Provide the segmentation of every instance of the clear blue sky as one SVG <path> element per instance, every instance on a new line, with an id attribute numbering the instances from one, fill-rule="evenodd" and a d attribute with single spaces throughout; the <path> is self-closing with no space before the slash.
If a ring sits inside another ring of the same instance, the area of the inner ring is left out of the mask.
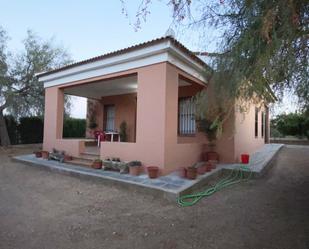
<path id="1" fill-rule="evenodd" d="M 2 12 L 0 18 L 0 25 L 4 27 L 8 32 L 11 38 L 10 47 L 14 49 L 21 49 L 21 42 L 25 37 L 27 29 L 31 29 L 44 39 L 55 37 L 57 43 L 63 45 L 71 54 L 74 60 L 81 60 L 138 43 L 162 36 L 169 27 L 172 20 L 169 9 L 166 7 L 166 3 L 155 1 L 151 8 L 151 14 L 141 30 L 135 32 L 128 19 L 121 12 L 121 4 L 119 0 L 106 1 L 100 0 L 92 0 L 87 1 L 83 0 L 70 0 L 36 1 L 32 0 L 20 1 L 15 0 L 5 1 L 0 0 Z M 127 0 L 127 5 L 132 22 L 134 22 L 134 16 L 139 4 L 141 0 Z"/>
<path id="2" fill-rule="evenodd" d="M 40 0 L 18 0 L 0 0 L 1 7 L 0 24 L 8 33 L 11 39 L 9 42 L 10 51 L 15 52 L 22 49 L 22 41 L 25 37 L 27 29 L 31 29 L 44 39 L 55 38 L 55 42 L 67 49 L 75 61 L 81 60 L 133 45 L 142 42 L 163 36 L 172 23 L 171 11 L 167 4 L 168 0 L 154 0 L 150 9 L 151 13 L 139 31 L 136 33 L 130 23 L 135 21 L 134 17 L 141 0 L 125 0 L 129 15 L 129 19 L 124 16 L 121 12 L 121 5 L 120 0 L 112 0 L 108 1 L 100 0 L 61 0 Z M 176 31 L 176 38 L 191 50 L 196 50 L 200 48 L 207 51 L 213 51 L 216 46 L 215 39 L 206 43 L 201 43 L 197 34 L 190 30 L 183 32 L 180 30 Z M 75 99 L 75 104 L 72 110 L 73 117 L 85 117 L 85 101 Z M 212 30 L 210 37 L 213 37 L 214 33 Z M 283 105 L 284 110 L 287 105 Z"/>

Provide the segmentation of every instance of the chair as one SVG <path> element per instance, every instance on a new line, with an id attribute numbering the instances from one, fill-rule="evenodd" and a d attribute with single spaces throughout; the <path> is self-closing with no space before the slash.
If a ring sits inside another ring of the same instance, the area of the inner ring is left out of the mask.
<path id="1" fill-rule="evenodd" d="M 95 139 L 97 142 L 97 146 L 100 147 L 100 143 L 101 141 L 105 141 L 106 136 L 104 132 L 102 131 L 94 131 L 94 135 Z"/>

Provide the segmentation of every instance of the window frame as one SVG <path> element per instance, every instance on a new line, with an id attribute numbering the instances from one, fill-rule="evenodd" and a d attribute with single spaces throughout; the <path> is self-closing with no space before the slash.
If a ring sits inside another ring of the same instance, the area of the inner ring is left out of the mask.
<path id="1" fill-rule="evenodd" d="M 255 138 L 258 138 L 258 135 L 259 131 L 258 133 L 259 128 L 258 123 L 259 110 L 256 106 L 255 111 L 255 118 L 254 123 L 255 121 L 254 126 L 254 130 Z"/>
<path id="2" fill-rule="evenodd" d="M 181 110 L 181 102 L 184 101 L 192 101 L 191 103 L 193 102 L 192 100 L 192 96 L 188 96 L 186 97 L 182 97 L 178 98 L 178 111 L 177 118 L 178 116 L 177 123 L 177 132 L 178 136 L 185 137 L 192 137 L 196 136 L 197 130 L 197 128 L 195 118 L 195 114 L 196 108 L 194 108 L 193 113 L 188 115 L 194 115 L 194 123 L 192 127 L 194 127 L 192 131 L 193 131 L 192 133 L 188 132 L 184 133 L 180 130 L 181 126 L 180 128 Z"/>

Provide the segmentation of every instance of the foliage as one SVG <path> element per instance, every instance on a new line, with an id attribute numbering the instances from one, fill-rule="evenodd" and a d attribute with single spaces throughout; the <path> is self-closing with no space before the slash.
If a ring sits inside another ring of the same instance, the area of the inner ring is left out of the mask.
<path id="1" fill-rule="evenodd" d="M 127 125 L 126 121 L 122 121 L 122 123 L 120 125 L 120 134 L 119 132 L 120 137 L 120 141 L 123 142 L 127 142 Z"/>
<path id="2" fill-rule="evenodd" d="M 130 161 L 128 164 L 129 167 L 137 167 L 142 166 L 142 163 L 139 161 L 135 161 L 137 160 L 133 161 Z"/>
<path id="3" fill-rule="evenodd" d="M 39 82 L 35 74 L 39 72 L 47 71 L 64 65 L 70 62 L 69 56 L 63 48 L 55 46 L 53 40 L 44 41 L 31 31 L 27 31 L 27 37 L 23 42 L 24 46 L 24 50 L 18 53 L 14 54 L 8 52 L 7 45 L 8 36 L 4 30 L 0 26 L 0 117 L 0 122 L 3 115 L 3 111 L 5 110 L 17 118 L 22 116 L 43 115 L 44 107 L 44 91 L 43 84 Z M 0 134 L 3 145 L 8 145 L 10 142 L 7 136 L 7 128 L 1 125 Z M 70 106 L 68 99 L 66 97 L 66 111 Z"/>
<path id="4" fill-rule="evenodd" d="M 284 114 L 278 115 L 275 119 L 271 120 L 271 127 L 275 129 L 279 132 L 284 136 L 289 136 L 287 135 L 293 136 L 302 137 L 306 136 L 309 140 L 309 117 L 305 112 L 303 113 L 294 113 Z"/>
<path id="5" fill-rule="evenodd" d="M 19 140 L 19 136 L 17 128 L 18 126 L 18 124 L 15 118 L 11 115 L 7 115 L 3 118 L 5 118 L 6 125 L 8 130 L 8 134 L 11 142 L 11 144 L 18 144 Z"/>
<path id="6" fill-rule="evenodd" d="M 63 133 L 63 137 L 66 138 L 78 138 L 85 137 L 86 125 L 86 121 L 85 119 L 69 118 L 65 118 L 64 120 Z"/>
<path id="7" fill-rule="evenodd" d="M 293 92 L 298 98 L 301 109 L 309 108 L 309 2 L 305 0 L 278 0 L 274 1 L 264 0 L 232 0 L 228 1 L 218 0 L 201 1 L 197 0 L 173 0 L 168 2 L 174 18 L 173 25 L 180 27 L 185 31 L 196 30 L 206 46 L 211 39 L 217 39 L 219 45 L 214 53 L 204 53 L 211 62 L 213 70 L 204 73 L 215 83 L 216 96 L 220 99 L 224 99 L 218 95 L 225 94 L 230 104 L 236 101 L 241 105 L 252 99 L 256 102 L 269 102 L 275 99 L 272 91 L 275 91 L 276 95 L 281 97 L 286 89 Z M 215 114 L 203 121 L 206 130 L 214 131 L 211 126 L 222 128 L 222 120 L 226 120 L 230 107 L 226 109 L 220 107 Z M 137 19 L 136 28 L 140 28 L 142 23 L 150 13 L 149 8 L 153 1 L 142 0 L 136 15 Z M 211 107 L 205 107 L 199 115 L 202 116 L 210 111 Z M 204 104 L 200 102 L 201 106 L 206 106 L 209 102 Z"/>
<path id="8" fill-rule="evenodd" d="M 23 117 L 19 119 L 18 131 L 20 138 L 20 143 L 23 144 L 42 143 L 43 139 L 43 127 L 44 129 L 43 119 L 40 117 Z"/>

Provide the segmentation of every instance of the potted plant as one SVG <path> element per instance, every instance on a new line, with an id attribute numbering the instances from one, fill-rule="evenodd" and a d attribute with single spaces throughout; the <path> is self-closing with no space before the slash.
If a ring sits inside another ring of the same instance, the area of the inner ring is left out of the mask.
<path id="1" fill-rule="evenodd" d="M 120 133 L 119 131 L 120 141 L 123 142 L 127 142 L 127 125 L 126 121 L 122 121 L 122 123 L 120 125 Z"/>
<path id="2" fill-rule="evenodd" d="M 73 160 L 73 157 L 69 155 L 65 154 L 64 157 L 64 162 L 71 161 Z"/>
<path id="3" fill-rule="evenodd" d="M 49 157 L 49 152 L 47 151 L 41 151 L 42 157 L 44 159 L 48 159 Z"/>
<path id="4" fill-rule="evenodd" d="M 249 158 L 250 158 L 249 154 L 241 154 L 241 162 L 244 164 L 248 164 L 249 162 Z"/>
<path id="5" fill-rule="evenodd" d="M 102 167 L 102 160 L 100 159 L 95 159 L 92 164 L 91 167 L 95 169 L 101 169 Z"/>
<path id="6" fill-rule="evenodd" d="M 40 151 L 35 151 L 34 153 L 37 158 L 41 158 L 42 156 L 42 152 Z"/>
<path id="7" fill-rule="evenodd" d="M 206 171 L 206 164 L 200 164 L 202 165 L 198 165 L 197 168 L 197 173 L 203 175 Z"/>
<path id="8" fill-rule="evenodd" d="M 148 166 L 147 169 L 149 178 L 153 179 L 158 177 L 159 173 L 159 167 L 155 166 Z"/>
<path id="9" fill-rule="evenodd" d="M 186 177 L 191 180 L 192 180 L 196 179 L 197 175 L 197 169 L 194 164 L 193 166 L 191 166 L 187 168 L 187 172 Z"/>
<path id="10" fill-rule="evenodd" d="M 134 176 L 138 176 L 139 175 L 141 171 L 142 163 L 139 161 L 132 161 L 128 163 L 129 169 L 129 173 Z"/>
<path id="11" fill-rule="evenodd" d="M 213 167 L 211 163 L 209 162 L 207 162 L 206 165 L 206 172 L 210 172 L 211 171 Z"/>

